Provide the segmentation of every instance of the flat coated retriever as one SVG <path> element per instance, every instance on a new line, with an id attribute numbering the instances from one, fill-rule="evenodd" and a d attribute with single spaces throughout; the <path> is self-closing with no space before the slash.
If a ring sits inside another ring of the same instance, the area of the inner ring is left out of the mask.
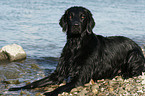
<path id="1" fill-rule="evenodd" d="M 11 91 L 22 89 L 30 89 L 40 87 L 42 87 L 53 84 L 59 84 L 63 82 L 64 80 L 68 80 L 67 81 L 66 85 L 60 87 L 51 92 L 45 93 L 44 94 L 44 95 L 49 96 L 56 96 L 60 93 L 64 92 L 70 92 L 72 88 L 79 86 L 81 86 L 89 82 L 92 78 L 95 82 L 96 81 L 100 79 L 112 78 L 120 74 L 123 78 L 127 78 L 140 75 L 145 69 L 145 59 L 143 53 L 141 49 L 135 42 L 128 38 L 121 36 L 104 37 L 99 35 L 95 35 L 92 31 L 92 30 L 95 25 L 91 12 L 87 9 L 83 7 L 79 7 L 75 6 L 76 7 L 72 7 L 65 11 L 65 13 L 60 20 L 60 25 L 66 33 L 67 35 L 67 41 L 64 47 L 56 69 L 51 75 L 40 80 L 33 82 L 30 84 L 22 87 L 12 88 L 8 89 Z"/>

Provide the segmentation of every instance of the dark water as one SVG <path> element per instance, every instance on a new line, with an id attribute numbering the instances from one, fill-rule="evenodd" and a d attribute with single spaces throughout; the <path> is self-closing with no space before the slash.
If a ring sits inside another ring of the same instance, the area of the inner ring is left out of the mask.
<path id="1" fill-rule="evenodd" d="M 89 9 L 92 13 L 95 20 L 96 24 L 95 28 L 93 29 L 94 33 L 99 34 L 105 36 L 120 35 L 128 37 L 132 39 L 138 43 L 141 47 L 145 49 L 145 0 L 84 0 L 47 0 L 0 0 L 0 48 L 6 45 L 15 43 L 21 45 L 27 53 L 27 58 L 25 62 L 18 63 L 11 63 L 6 66 L 0 66 L 0 70 L 5 69 L 13 68 L 9 65 L 16 66 L 20 66 L 28 65 L 29 68 L 32 63 L 38 64 L 40 68 L 39 70 L 46 75 L 47 72 L 51 72 L 51 70 L 55 69 L 56 63 L 57 65 L 57 60 L 65 43 L 66 39 L 65 33 L 60 30 L 62 30 L 59 25 L 59 20 L 63 14 L 66 9 L 72 6 L 83 6 Z M 39 74 L 37 71 L 35 74 L 34 69 L 28 68 L 34 73 L 32 80 L 39 78 L 34 76 Z M 27 80 L 32 76 L 25 75 Z M 23 81 L 22 77 L 18 78 Z M 5 77 L 1 79 L 9 79 Z"/>

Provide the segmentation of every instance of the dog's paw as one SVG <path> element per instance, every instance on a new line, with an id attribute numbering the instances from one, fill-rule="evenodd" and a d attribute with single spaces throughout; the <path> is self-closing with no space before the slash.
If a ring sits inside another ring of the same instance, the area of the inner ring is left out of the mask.
<path id="1" fill-rule="evenodd" d="M 7 90 L 9 91 L 17 91 L 22 89 L 19 87 L 15 87 L 17 88 L 11 88 Z"/>
<path id="2" fill-rule="evenodd" d="M 48 96 L 57 96 L 59 95 L 55 92 L 46 92 L 48 93 L 44 93 L 43 95 Z"/>

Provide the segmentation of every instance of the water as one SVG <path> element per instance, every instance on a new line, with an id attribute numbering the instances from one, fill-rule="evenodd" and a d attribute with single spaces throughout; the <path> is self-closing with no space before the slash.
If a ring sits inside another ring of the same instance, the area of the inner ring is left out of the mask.
<path id="1" fill-rule="evenodd" d="M 59 25 L 59 20 L 63 14 L 66 9 L 72 6 L 83 6 L 89 9 L 92 13 L 95 20 L 96 24 L 95 28 L 93 29 L 94 33 L 105 36 L 120 35 L 128 37 L 132 39 L 136 42 L 143 48 L 145 48 L 145 0 L 84 0 L 30 0 L 0 0 L 0 48 L 6 45 L 15 43 L 21 45 L 27 53 L 27 57 L 26 61 L 28 65 L 33 62 L 39 65 L 42 70 L 49 69 L 54 69 L 57 63 L 57 59 L 60 55 L 62 49 L 66 41 L 66 37 Z M 20 63 L 23 64 L 25 63 Z"/>
<path id="2" fill-rule="evenodd" d="M 1 0 L 0 3 L 0 47 L 1 47 L 8 44 L 16 43 L 22 46 L 27 53 L 29 57 L 59 57 L 62 49 L 65 43 L 65 38 L 66 40 L 65 33 L 61 33 L 61 29 L 58 23 L 65 10 L 70 7 L 76 5 L 80 5 L 85 7 L 89 9 L 92 13 L 95 20 L 96 24 L 94 31 L 96 34 L 100 34 L 105 36 L 116 35 L 121 35 L 126 36 L 134 40 L 142 46 L 145 42 L 145 0 L 90 0 L 85 1 L 81 0 L 78 1 L 74 0 L 70 1 L 72 0 L 67 1 L 63 0 L 28 0 Z"/>

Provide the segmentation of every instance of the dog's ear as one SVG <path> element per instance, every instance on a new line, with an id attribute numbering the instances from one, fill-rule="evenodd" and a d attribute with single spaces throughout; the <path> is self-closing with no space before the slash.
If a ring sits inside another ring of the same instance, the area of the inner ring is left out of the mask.
<path id="1" fill-rule="evenodd" d="M 68 28 L 67 21 L 67 10 L 65 13 L 61 18 L 59 24 L 62 28 L 62 30 L 63 32 L 67 32 Z"/>
<path id="2" fill-rule="evenodd" d="M 87 31 L 90 35 L 92 32 L 93 27 L 94 29 L 95 24 L 94 20 L 90 11 L 88 9 L 87 12 L 88 16 L 86 17 L 88 17 L 87 24 Z"/>

